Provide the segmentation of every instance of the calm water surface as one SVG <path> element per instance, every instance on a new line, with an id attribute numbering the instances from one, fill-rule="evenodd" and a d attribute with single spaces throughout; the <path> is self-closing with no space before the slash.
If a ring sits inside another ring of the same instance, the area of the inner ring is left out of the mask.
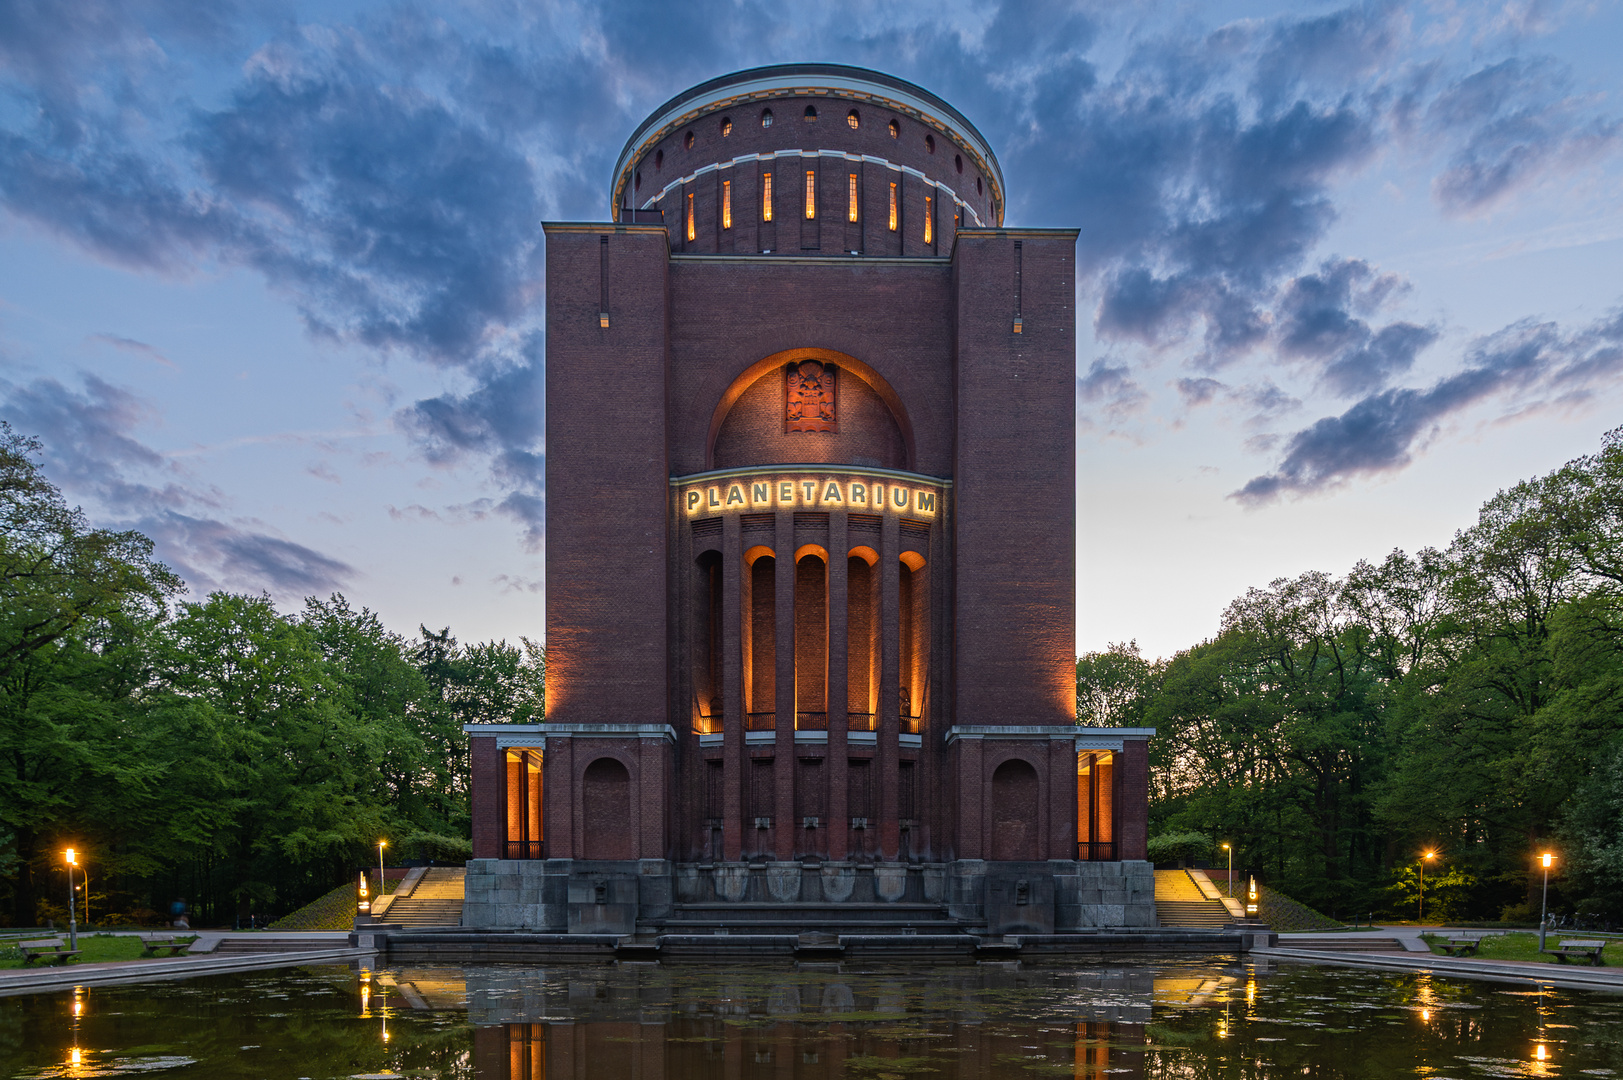
<path id="1" fill-rule="evenodd" d="M 0 1078 L 151 1076 L 184 1078 L 472 1077 L 529 1080 L 570 1078 L 952 1080 L 971 1077 L 1226 1078 L 1416 1076 L 1436 1080 L 1494 1077 L 1607 1077 L 1623 1071 L 1623 997 L 1574 991 L 1257 962 L 1149 959 L 1095 964 L 911 967 L 864 965 L 533 967 L 316 967 L 0 999 Z"/>

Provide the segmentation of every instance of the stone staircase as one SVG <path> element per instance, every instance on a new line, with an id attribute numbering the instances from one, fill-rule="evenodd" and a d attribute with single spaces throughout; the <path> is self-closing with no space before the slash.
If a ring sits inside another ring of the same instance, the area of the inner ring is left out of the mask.
<path id="1" fill-rule="evenodd" d="M 460 926 L 465 891 L 465 868 L 437 867 L 428 869 L 407 891 L 405 886 L 393 896 L 382 918 L 385 922 L 406 928 Z"/>
<path id="2" fill-rule="evenodd" d="M 1155 904 L 1159 926 L 1166 927 L 1219 929 L 1234 921 L 1227 907 L 1220 901 L 1209 898 L 1186 870 L 1155 870 Z"/>

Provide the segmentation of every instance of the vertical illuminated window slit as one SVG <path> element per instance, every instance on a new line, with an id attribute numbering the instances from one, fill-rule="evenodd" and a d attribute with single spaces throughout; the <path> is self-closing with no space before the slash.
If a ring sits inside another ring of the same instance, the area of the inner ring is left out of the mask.
<path id="1" fill-rule="evenodd" d="M 858 221 L 859 206 L 858 199 L 858 179 L 856 174 L 849 174 L 848 183 L 848 221 L 854 223 Z"/>
<path id="2" fill-rule="evenodd" d="M 898 195 L 897 184 L 893 182 L 889 184 L 889 231 L 898 231 Z"/>
<path id="3" fill-rule="evenodd" d="M 815 219 L 815 171 L 809 170 L 806 173 L 805 204 L 805 218 L 810 219 Z"/>
<path id="4" fill-rule="evenodd" d="M 686 226 L 686 239 L 691 242 L 696 239 L 694 204 L 694 195 L 690 193 L 687 197 Z"/>
<path id="5" fill-rule="evenodd" d="M 763 172 L 762 220 L 770 223 L 773 219 L 772 215 L 773 199 L 772 172 Z"/>
<path id="6" fill-rule="evenodd" d="M 732 226 L 730 180 L 725 180 L 721 183 L 723 187 L 722 210 L 722 227 L 729 230 Z"/>
<path id="7" fill-rule="evenodd" d="M 931 196 L 925 196 L 924 231 L 924 241 L 927 245 L 933 242 L 933 224 L 932 220 L 933 200 Z"/>

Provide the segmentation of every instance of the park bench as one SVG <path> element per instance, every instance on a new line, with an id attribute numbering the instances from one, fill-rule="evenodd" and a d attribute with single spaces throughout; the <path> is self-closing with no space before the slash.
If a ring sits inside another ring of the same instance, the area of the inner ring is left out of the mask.
<path id="1" fill-rule="evenodd" d="M 1467 956 L 1476 954 L 1481 942 L 1480 938 L 1458 937 L 1453 937 L 1440 942 L 1439 947 L 1449 956 Z"/>
<path id="2" fill-rule="evenodd" d="M 79 955 L 81 950 L 67 948 L 65 942 L 60 938 L 20 941 L 17 945 L 23 956 L 25 965 L 37 959 L 44 958 L 50 963 L 62 963 L 71 957 Z"/>
<path id="3" fill-rule="evenodd" d="M 1545 951 L 1556 956 L 1561 963 L 1568 963 L 1571 956 L 1580 956 L 1587 957 L 1591 966 L 1603 966 L 1602 951 L 1606 944 L 1603 940 L 1570 939 L 1560 941 L 1555 949 Z"/>
<path id="4" fill-rule="evenodd" d="M 167 933 L 140 933 L 139 937 L 142 943 L 144 956 L 151 956 L 161 949 L 169 949 L 169 956 L 175 956 L 188 947 L 196 940 L 195 935 L 179 935 Z"/>

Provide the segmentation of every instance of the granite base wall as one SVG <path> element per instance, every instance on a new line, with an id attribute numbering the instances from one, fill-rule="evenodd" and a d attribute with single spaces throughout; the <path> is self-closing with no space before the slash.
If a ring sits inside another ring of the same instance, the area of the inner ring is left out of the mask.
<path id="1" fill-rule="evenodd" d="M 949 916 L 968 926 L 989 928 L 993 932 L 1072 932 L 1106 927 L 1155 928 L 1153 866 L 1144 861 L 1088 862 L 1062 860 L 1022 863 L 963 860 L 943 864 L 761 863 L 674 864 L 666 860 L 475 860 L 468 861 L 462 924 L 463 928 L 585 934 L 631 934 L 638 926 L 668 919 L 675 903 L 826 904 L 924 903 L 944 905 Z"/>

